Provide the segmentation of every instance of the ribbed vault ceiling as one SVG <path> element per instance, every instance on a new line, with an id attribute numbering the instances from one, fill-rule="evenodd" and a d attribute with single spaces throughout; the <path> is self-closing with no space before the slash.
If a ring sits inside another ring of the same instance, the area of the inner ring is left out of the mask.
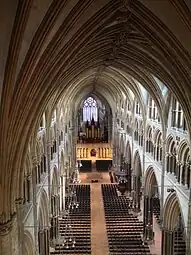
<path id="1" fill-rule="evenodd" d="M 140 84 L 149 92 L 157 104 L 160 114 L 163 110 L 163 99 L 161 90 L 153 76 L 158 77 L 176 96 L 181 103 L 188 122 L 191 123 L 191 115 L 189 111 L 191 107 L 191 80 L 190 74 L 191 66 L 190 56 L 191 52 L 191 45 L 186 42 L 191 39 L 191 32 L 185 4 L 180 5 L 178 0 L 171 1 L 129 0 L 47 0 L 43 1 L 39 0 L 13 1 L 7 0 L 2 7 L 0 31 L 5 35 L 1 40 L 2 52 L 0 71 L 1 83 L 1 110 L 0 114 L 1 128 L 0 146 L 1 154 L 0 193 L 6 195 L 0 198 L 0 208 L 1 222 L 5 222 L 10 219 L 15 210 L 14 205 L 14 200 L 20 197 L 22 191 L 21 186 L 23 174 L 22 167 L 25 160 L 28 144 L 37 127 L 43 112 L 48 108 L 53 109 L 60 100 L 69 109 L 69 105 L 76 107 L 85 96 L 93 91 L 107 100 L 113 111 L 116 101 L 125 94 L 129 101 L 133 102 L 132 93 L 137 97 L 144 111 L 143 100 L 140 88 Z M 184 18 L 178 13 L 185 13 Z M 14 192 L 10 192 L 10 186 Z"/>

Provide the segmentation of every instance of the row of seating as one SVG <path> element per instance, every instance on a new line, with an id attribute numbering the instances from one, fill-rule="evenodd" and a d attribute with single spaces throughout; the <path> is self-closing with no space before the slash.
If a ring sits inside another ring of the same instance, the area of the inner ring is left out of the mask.
<path id="1" fill-rule="evenodd" d="M 186 253 L 186 246 L 185 241 L 183 237 L 183 234 L 181 229 L 177 230 L 179 231 L 174 231 L 173 237 L 174 239 L 173 244 L 174 242 L 173 249 L 174 249 L 173 252 L 174 255 L 185 255 Z M 160 202 L 159 198 L 154 197 L 153 200 L 153 212 L 155 217 L 158 224 L 161 225 L 160 218 Z"/>
<path id="2" fill-rule="evenodd" d="M 69 217 L 63 217 L 60 221 L 60 234 L 62 238 L 66 238 L 67 241 L 65 243 L 57 244 L 54 252 L 51 252 L 51 254 L 68 254 L 72 255 L 79 254 L 77 255 L 87 254 L 91 254 L 91 219 L 90 214 L 91 216 L 90 199 L 90 185 L 71 185 L 70 188 L 73 192 L 75 198 L 72 198 L 72 203 L 75 206 L 69 206 L 70 202 L 71 202 L 71 198 L 66 197 L 65 205 L 69 212 Z M 78 206 L 76 207 L 76 203 Z"/>
<path id="3" fill-rule="evenodd" d="M 153 213 L 155 217 L 158 224 L 160 225 L 161 224 L 160 219 L 160 202 L 159 198 L 155 198 L 154 196 L 153 201 Z"/>
<path id="4" fill-rule="evenodd" d="M 174 255 L 185 255 L 186 253 L 186 248 L 185 239 L 184 241 L 182 230 L 178 230 L 174 232 Z"/>
<path id="5" fill-rule="evenodd" d="M 102 193 L 103 197 L 105 214 L 106 224 L 110 253 L 110 254 L 115 255 L 123 255 L 121 254 L 128 255 L 149 255 L 150 253 L 149 247 L 143 243 L 141 236 L 143 229 L 143 222 L 139 221 L 138 218 L 131 213 L 132 207 L 132 203 L 128 197 L 122 196 L 118 196 L 117 185 L 109 184 L 102 184 Z"/>

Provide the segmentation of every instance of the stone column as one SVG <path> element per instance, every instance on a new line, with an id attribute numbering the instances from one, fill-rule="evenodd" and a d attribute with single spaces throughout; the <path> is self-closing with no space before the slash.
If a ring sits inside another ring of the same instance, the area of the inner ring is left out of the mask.
<path id="1" fill-rule="evenodd" d="M 127 165 L 127 183 L 128 187 L 127 185 L 127 191 L 130 192 L 131 192 L 131 166 L 128 162 Z"/>
<path id="2" fill-rule="evenodd" d="M 76 136 L 74 123 L 73 125 L 70 129 L 71 133 L 70 132 L 71 138 L 71 143 L 72 147 L 71 152 L 71 159 L 72 163 L 71 161 L 72 168 L 74 168 L 76 164 L 76 158 L 77 160 L 76 155 Z"/>
<path id="3" fill-rule="evenodd" d="M 46 248 L 45 255 L 49 255 L 49 228 L 46 228 L 45 231 L 45 246 Z"/>
<path id="4" fill-rule="evenodd" d="M 143 234 L 144 240 L 146 239 L 147 235 L 146 230 L 146 226 L 148 222 L 148 199 L 149 199 L 148 195 L 146 195 L 144 196 L 144 200 L 143 215 Z"/>
<path id="5" fill-rule="evenodd" d="M 179 180 L 180 184 L 181 186 L 182 184 L 182 180 L 183 166 L 181 162 L 180 165 L 180 182 Z"/>
<path id="6" fill-rule="evenodd" d="M 186 189 L 188 189 L 187 182 L 187 172 L 189 171 L 188 166 L 188 164 L 185 164 L 184 178 L 184 185 Z"/>
<path id="7" fill-rule="evenodd" d="M 177 179 L 177 180 L 180 185 L 180 162 L 177 161 L 176 163 L 176 167 Z"/>
<path id="8" fill-rule="evenodd" d="M 190 255 L 191 253 L 191 187 L 190 189 L 189 196 L 188 211 L 188 215 L 187 228 L 186 243 L 186 255 Z"/>
<path id="9" fill-rule="evenodd" d="M 41 255 L 45 255 L 45 245 L 44 240 L 45 242 L 44 234 L 44 230 L 42 229 L 40 229 L 38 233 L 39 239 L 39 254 Z"/>
<path id="10" fill-rule="evenodd" d="M 174 244 L 173 239 L 173 231 L 168 230 L 164 228 L 163 227 L 162 234 L 162 248 L 161 246 L 162 250 L 162 254 L 160 255 L 173 255 Z"/>
<path id="11" fill-rule="evenodd" d="M 136 187 L 137 185 L 136 189 L 137 199 L 137 211 L 140 212 L 140 207 L 141 193 L 140 195 L 141 185 L 140 176 L 137 176 L 136 180 L 137 179 Z"/>
<path id="12" fill-rule="evenodd" d="M 156 158 L 156 146 L 154 144 L 153 153 L 153 157 L 155 161 Z"/>
<path id="13" fill-rule="evenodd" d="M 161 224 L 163 227 L 163 218 L 164 202 L 164 183 L 166 168 L 166 158 L 165 154 L 166 150 L 166 141 L 164 138 L 162 145 L 162 163 L 161 180 L 161 192 L 160 209 L 160 218 Z M 163 137 L 166 137 L 166 132 L 164 132 Z"/>
<path id="14" fill-rule="evenodd" d="M 18 238 L 18 231 L 17 226 L 18 226 L 17 222 L 16 213 L 9 221 L 5 222 L 4 223 L 0 221 L 0 254 L 4 255 L 20 255 L 19 245 Z M 1 217 L 4 217 L 1 214 L 0 219 L 1 221 Z"/>
<path id="15" fill-rule="evenodd" d="M 65 172 L 64 175 L 60 176 L 60 212 L 63 212 L 65 209 Z"/>
<path id="16" fill-rule="evenodd" d="M 23 248 L 24 233 L 23 216 L 23 199 L 18 199 L 15 201 L 17 213 L 16 215 L 17 215 L 18 232 L 18 244 L 19 250 L 21 255 L 24 255 L 23 250 L 24 246 Z"/>
<path id="17" fill-rule="evenodd" d="M 142 179 L 142 185 L 144 188 L 145 182 L 145 162 L 146 148 L 146 135 L 145 128 L 143 128 L 143 152 L 142 159 L 143 165 L 142 172 L 143 170 Z M 145 124 L 144 125 L 145 127 Z"/>
<path id="18" fill-rule="evenodd" d="M 174 153 L 172 156 L 171 163 L 171 167 L 172 171 L 171 169 L 173 175 L 177 174 L 175 173 L 176 169 L 176 159 Z"/>
<path id="19" fill-rule="evenodd" d="M 144 196 L 144 203 L 143 220 L 143 232 L 144 240 L 147 242 L 149 242 L 153 240 L 153 198 L 148 196 Z"/>
<path id="20" fill-rule="evenodd" d="M 33 211 L 33 219 L 34 231 L 35 247 L 36 254 L 38 254 L 38 225 L 37 220 L 38 222 L 37 218 L 38 220 L 37 213 L 37 205 L 36 196 L 37 190 L 36 173 L 37 168 L 36 164 L 37 166 L 37 162 L 34 158 L 33 160 L 34 160 L 33 164 L 35 165 L 32 172 L 32 195 Z"/>
<path id="21" fill-rule="evenodd" d="M 51 180 L 51 165 L 50 167 L 51 159 L 51 140 L 48 140 L 46 149 L 47 157 L 47 166 L 48 182 L 48 190 L 49 204 L 48 211 L 49 219 L 51 219 L 51 212 L 52 214 L 51 208 L 52 204 L 51 206 L 52 199 L 51 201 L 51 183 L 52 185 Z"/>
<path id="22" fill-rule="evenodd" d="M 137 204 L 136 199 L 136 177 L 137 176 L 133 175 L 132 181 L 132 185 L 133 189 L 132 187 L 133 191 L 132 189 L 133 203 L 133 208 L 135 209 Z"/>
<path id="23" fill-rule="evenodd" d="M 32 200 L 32 195 L 31 197 L 32 191 L 32 175 L 31 174 L 27 176 L 27 188 L 28 186 L 27 193 L 27 198 L 29 199 L 26 201 L 30 203 Z"/>

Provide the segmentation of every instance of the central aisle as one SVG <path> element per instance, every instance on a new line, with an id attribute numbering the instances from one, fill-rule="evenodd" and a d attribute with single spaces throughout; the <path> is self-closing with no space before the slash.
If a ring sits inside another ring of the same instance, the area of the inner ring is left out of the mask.
<path id="1" fill-rule="evenodd" d="M 91 186 L 91 193 L 90 191 L 91 197 L 91 245 L 92 255 L 108 255 L 109 253 L 108 241 L 107 234 L 104 210 L 103 201 L 101 189 L 101 184 L 99 183 L 92 183 Z"/>
<path id="2" fill-rule="evenodd" d="M 95 172 L 85 173 L 80 173 L 80 179 L 82 184 L 90 184 L 90 188 L 91 210 L 91 254 L 94 255 L 109 255 L 109 250 L 107 232 L 106 227 L 105 216 L 103 200 L 101 188 L 101 184 L 106 183 L 104 184 L 109 184 L 110 182 L 110 178 L 108 172 L 104 172 L 100 173 L 101 172 L 93 171 Z M 98 183 L 92 183 L 92 180 L 96 180 L 94 179 L 98 180 Z"/>

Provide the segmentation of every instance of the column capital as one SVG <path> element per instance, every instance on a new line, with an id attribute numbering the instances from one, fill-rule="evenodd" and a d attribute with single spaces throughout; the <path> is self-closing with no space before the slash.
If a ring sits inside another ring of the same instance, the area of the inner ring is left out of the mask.
<path id="1" fill-rule="evenodd" d="M 26 177 L 28 181 L 32 180 L 32 174 L 28 174 Z"/>
<path id="2" fill-rule="evenodd" d="M 38 157 L 37 156 L 33 156 L 32 159 L 32 164 L 36 167 L 37 166 L 39 162 L 38 161 Z"/>
<path id="3" fill-rule="evenodd" d="M 24 204 L 24 199 L 23 198 L 19 198 L 15 200 L 15 202 L 16 206 L 19 206 Z"/>
<path id="4" fill-rule="evenodd" d="M 52 141 L 50 140 L 47 141 L 47 146 L 52 146 Z"/>

